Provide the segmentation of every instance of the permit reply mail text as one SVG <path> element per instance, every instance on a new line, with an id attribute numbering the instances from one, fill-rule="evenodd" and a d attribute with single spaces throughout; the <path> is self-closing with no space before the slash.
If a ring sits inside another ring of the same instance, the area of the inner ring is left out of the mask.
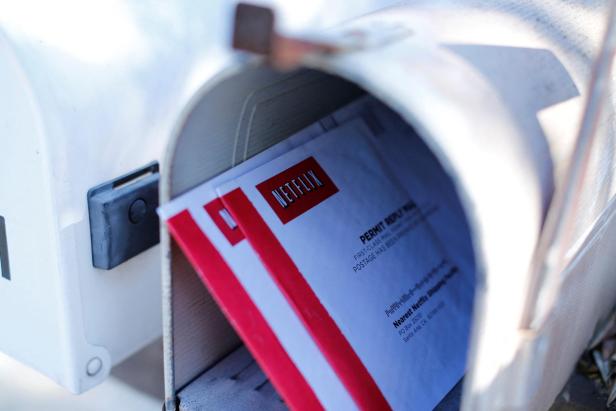
<path id="1" fill-rule="evenodd" d="M 305 408 L 307 396 L 324 408 L 349 409 L 387 406 L 396 409 L 432 409 L 463 374 L 472 300 L 472 274 L 465 271 L 441 243 L 430 222 L 438 222 L 439 212 L 432 214 L 421 208 L 409 189 L 417 185 L 412 167 L 388 167 L 387 154 L 392 147 L 373 147 L 389 143 L 387 138 L 375 139 L 371 130 L 360 121 L 350 122 L 267 163 L 283 151 L 270 149 L 207 184 L 196 203 L 177 204 L 167 215 L 175 218 L 174 211 L 190 208 L 188 224 L 197 225 L 220 253 L 255 309 L 262 315 L 264 324 L 285 355 L 296 381 L 290 380 L 269 364 L 263 347 L 251 346 L 251 337 L 234 320 L 234 313 L 225 308 L 225 298 L 209 287 L 287 403 L 295 408 Z M 170 218 L 170 229 L 203 278 L 216 267 L 195 264 L 200 250 L 183 237 L 181 219 Z M 303 290 L 279 277 L 294 270 Z M 271 249 L 276 249 L 292 267 L 279 266 Z M 221 187 L 222 204 L 213 192 L 214 185 L 231 179 Z M 228 231 L 242 233 L 239 240 L 231 241 Z M 292 384 L 306 388 L 298 394 L 287 386 Z"/>

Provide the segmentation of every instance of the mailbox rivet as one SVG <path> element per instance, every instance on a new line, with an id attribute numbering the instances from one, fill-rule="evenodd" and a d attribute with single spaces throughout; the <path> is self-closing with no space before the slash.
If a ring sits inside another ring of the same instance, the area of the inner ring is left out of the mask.
<path id="1" fill-rule="evenodd" d="M 146 217 L 147 211 L 147 206 L 146 202 L 142 199 L 137 199 L 130 205 L 129 210 L 129 219 L 133 224 L 137 224 L 141 222 Z"/>
<path id="2" fill-rule="evenodd" d="M 88 362 L 86 370 L 89 377 L 90 376 L 94 376 L 100 372 L 103 366 L 102 360 L 98 357 L 94 357 Z"/>

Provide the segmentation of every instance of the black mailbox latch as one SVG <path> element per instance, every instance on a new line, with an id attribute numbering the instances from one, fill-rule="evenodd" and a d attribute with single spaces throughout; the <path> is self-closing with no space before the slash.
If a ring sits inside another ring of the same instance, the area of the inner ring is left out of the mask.
<path id="1" fill-rule="evenodd" d="M 87 196 L 88 200 L 92 250 L 92 259 L 94 267 L 109 270 L 159 243 L 159 221 L 156 211 L 158 204 L 159 163 L 154 162 L 140 169 L 90 189 Z"/>

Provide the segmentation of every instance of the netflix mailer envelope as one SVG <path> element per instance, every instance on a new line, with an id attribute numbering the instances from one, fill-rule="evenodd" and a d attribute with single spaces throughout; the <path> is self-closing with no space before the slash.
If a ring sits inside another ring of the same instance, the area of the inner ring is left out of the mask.
<path id="1" fill-rule="evenodd" d="M 377 149 L 365 123 L 354 120 L 275 159 L 220 187 L 219 192 L 225 206 L 281 291 L 357 405 L 365 410 L 382 408 L 431 410 L 464 374 L 473 293 L 471 273 L 463 271 L 446 251 L 412 196 L 400 181 L 414 176 L 400 174 L 388 167 L 385 152 Z"/>
<path id="2" fill-rule="evenodd" d="M 310 336 L 243 236 L 241 231 L 225 212 L 215 190 L 217 184 L 239 175 L 274 158 L 290 149 L 311 139 L 324 131 L 318 123 L 308 128 L 194 189 L 160 208 L 159 213 L 167 223 L 170 231 L 201 277 L 229 319 L 288 405 L 295 409 L 355 409 L 354 403 Z"/>

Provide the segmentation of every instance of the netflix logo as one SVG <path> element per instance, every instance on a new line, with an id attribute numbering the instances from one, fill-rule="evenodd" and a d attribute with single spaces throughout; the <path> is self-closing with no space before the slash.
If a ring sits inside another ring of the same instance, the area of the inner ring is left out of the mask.
<path id="1" fill-rule="evenodd" d="M 272 190 L 272 194 L 274 197 L 283 208 L 287 208 L 291 204 L 303 196 L 314 190 L 318 190 L 323 185 L 322 181 L 318 178 L 314 170 L 308 170 L 307 172 L 297 176 L 284 184 Z"/>
<path id="2" fill-rule="evenodd" d="M 313 157 L 310 157 L 255 186 L 275 212 L 284 225 L 314 207 L 336 193 L 338 189 L 333 182 Z"/>

